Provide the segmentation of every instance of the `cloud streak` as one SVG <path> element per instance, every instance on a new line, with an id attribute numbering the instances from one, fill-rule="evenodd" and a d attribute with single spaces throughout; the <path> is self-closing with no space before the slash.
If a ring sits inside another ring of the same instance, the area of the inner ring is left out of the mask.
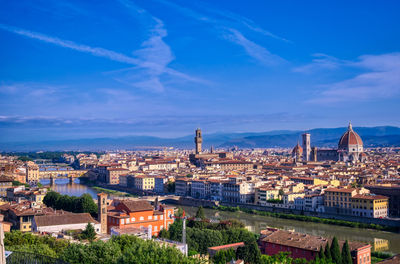
<path id="1" fill-rule="evenodd" d="M 170 1 L 164 0 L 156 0 L 156 1 L 172 8 L 184 15 L 198 21 L 212 25 L 215 31 L 223 38 L 242 47 L 249 56 L 264 65 L 270 66 L 279 63 L 285 62 L 285 60 L 277 55 L 274 55 L 264 47 L 245 37 L 243 33 L 238 30 L 232 23 L 233 22 L 249 29 L 255 32 L 261 33 L 262 35 L 288 42 L 287 40 L 277 36 L 265 30 L 258 26 L 251 20 L 228 11 L 223 11 L 207 7 L 203 8 L 206 12 L 213 13 L 225 19 L 215 18 L 186 7 L 184 7 Z"/>
<path id="2" fill-rule="evenodd" d="M 327 55 L 327 54 L 320 53 L 316 53 L 312 55 L 314 58 L 311 63 L 294 68 L 293 71 L 296 72 L 307 74 L 309 74 L 324 70 L 334 70 L 338 69 L 342 66 L 351 65 L 351 62 L 345 60 L 341 60 L 335 57 Z"/>
<path id="3" fill-rule="evenodd" d="M 375 55 L 366 55 L 359 57 L 357 61 L 348 62 L 348 65 L 359 68 L 366 71 L 352 78 L 338 82 L 321 86 L 324 90 L 306 102 L 308 103 L 323 104 L 333 104 L 343 102 L 352 102 L 367 101 L 391 98 L 400 94 L 400 53 L 389 53 L 391 54 Z"/>
<path id="4" fill-rule="evenodd" d="M 36 32 L 3 24 L 0 24 L 0 29 L 19 35 L 47 43 L 85 53 L 98 57 L 102 57 L 110 60 L 136 66 L 128 69 L 138 73 L 134 77 L 141 80 L 132 83 L 130 80 L 125 78 L 125 83 L 154 92 L 161 92 L 165 90 L 159 77 L 163 74 L 186 81 L 199 82 L 207 83 L 204 81 L 196 78 L 167 67 L 167 66 L 174 58 L 169 46 L 162 40 L 167 34 L 162 21 L 153 17 L 155 24 L 152 30 L 152 35 L 149 39 L 142 43 L 142 48 L 133 53 L 138 57 L 133 57 L 107 49 L 85 45 Z"/>
<path id="5" fill-rule="evenodd" d="M 48 43 L 56 45 L 62 47 L 71 49 L 96 56 L 106 58 L 111 60 L 128 64 L 136 65 L 140 64 L 140 61 L 136 59 L 114 51 L 102 48 L 79 44 L 72 41 L 67 40 L 63 40 L 59 38 L 50 36 L 43 34 L 11 26 L 0 24 L 0 29 L 1 29 L 23 36 L 33 39 L 39 40 Z"/>
<path id="6" fill-rule="evenodd" d="M 263 47 L 248 39 L 244 37 L 242 33 L 230 27 L 225 35 L 225 38 L 243 47 L 247 54 L 261 63 L 268 66 L 280 64 L 285 62 L 285 60 L 278 56 L 273 54 Z"/>

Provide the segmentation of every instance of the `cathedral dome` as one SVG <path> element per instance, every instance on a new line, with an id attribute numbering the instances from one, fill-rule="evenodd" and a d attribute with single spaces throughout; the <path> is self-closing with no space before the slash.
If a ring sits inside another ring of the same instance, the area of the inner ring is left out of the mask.
<path id="1" fill-rule="evenodd" d="M 292 153 L 292 155 L 299 154 L 299 156 L 301 156 L 303 152 L 303 149 L 299 144 L 298 142 L 297 145 L 293 148 Z"/>
<path id="2" fill-rule="evenodd" d="M 352 146 L 362 147 L 363 145 L 363 143 L 361 137 L 354 131 L 353 131 L 351 123 L 349 123 L 348 129 L 342 136 L 339 141 L 338 146 L 339 149 L 348 149 L 350 148 L 350 144 Z"/>

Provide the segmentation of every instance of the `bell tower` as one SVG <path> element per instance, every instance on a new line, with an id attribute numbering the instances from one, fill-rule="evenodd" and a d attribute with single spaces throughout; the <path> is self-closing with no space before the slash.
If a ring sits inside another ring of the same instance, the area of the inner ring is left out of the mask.
<path id="1" fill-rule="evenodd" d="M 199 127 L 197 130 L 196 128 L 195 135 L 196 135 L 194 139 L 196 145 L 195 148 L 195 154 L 200 154 L 202 151 L 202 137 L 201 130 Z"/>
<path id="2" fill-rule="evenodd" d="M 99 193 L 97 194 L 98 198 L 98 220 L 101 224 L 101 228 L 100 233 L 103 234 L 107 234 L 107 194 L 103 193 Z"/>

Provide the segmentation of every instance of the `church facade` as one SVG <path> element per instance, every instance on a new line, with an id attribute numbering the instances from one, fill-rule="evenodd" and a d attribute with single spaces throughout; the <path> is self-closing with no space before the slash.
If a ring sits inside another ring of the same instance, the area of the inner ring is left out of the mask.
<path id="1" fill-rule="evenodd" d="M 364 161 L 366 157 L 363 148 L 363 143 L 361 138 L 353 129 L 351 123 L 350 123 L 347 130 L 341 137 L 338 143 L 338 149 L 319 149 L 316 147 L 311 147 L 311 135 L 308 133 L 303 134 L 302 137 L 303 141 L 302 142 L 303 147 L 300 146 L 299 143 L 295 146 L 292 152 L 293 158 L 297 161 L 326 161 L 330 160 L 332 161 L 355 162 Z"/>

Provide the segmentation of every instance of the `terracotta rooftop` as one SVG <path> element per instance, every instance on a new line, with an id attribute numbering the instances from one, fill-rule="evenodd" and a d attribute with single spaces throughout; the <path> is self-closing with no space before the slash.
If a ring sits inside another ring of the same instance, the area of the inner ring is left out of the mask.
<path id="1" fill-rule="evenodd" d="M 239 242 L 237 243 L 236 243 L 224 245 L 212 247 L 207 248 L 210 250 L 212 250 L 217 251 L 231 248 L 236 247 L 240 247 L 244 246 L 244 242 Z"/>
<path id="2" fill-rule="evenodd" d="M 63 214 L 51 215 L 35 216 L 34 219 L 38 227 L 43 226 L 65 225 L 73 224 L 88 223 L 92 223 L 96 224 L 100 223 L 98 222 L 92 218 L 92 216 L 88 213 L 77 213 L 75 214 Z"/>
<path id="3" fill-rule="evenodd" d="M 153 206 L 147 201 L 138 201 L 128 200 L 124 200 L 120 202 L 125 205 L 129 210 L 131 212 L 146 211 L 153 210 Z"/>
<path id="4" fill-rule="evenodd" d="M 319 236 L 314 236 L 307 234 L 293 232 L 284 230 L 274 229 L 271 228 L 266 230 L 261 231 L 261 237 L 262 241 L 271 243 L 303 249 L 313 251 L 319 251 L 322 245 L 324 248 L 327 242 L 331 243 L 331 239 L 326 238 Z M 351 251 L 367 246 L 369 246 L 368 244 L 357 242 L 349 242 L 349 246 Z M 345 241 L 339 241 L 340 249 Z"/>
<path id="5" fill-rule="evenodd" d="M 390 258 L 389 258 L 377 263 L 378 264 L 400 264 L 400 254 L 394 256 Z"/>

